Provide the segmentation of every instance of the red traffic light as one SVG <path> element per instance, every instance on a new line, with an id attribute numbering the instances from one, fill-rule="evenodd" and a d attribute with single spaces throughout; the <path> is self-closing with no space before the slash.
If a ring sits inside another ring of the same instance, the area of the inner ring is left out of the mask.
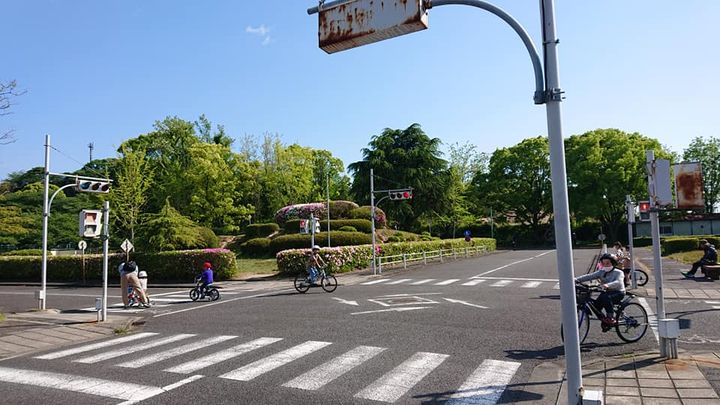
<path id="1" fill-rule="evenodd" d="M 650 202 L 648 201 L 641 201 L 638 203 L 639 209 L 639 211 L 642 213 L 649 212 L 650 210 Z"/>
<path id="2" fill-rule="evenodd" d="M 404 192 L 403 193 L 403 198 L 406 199 L 410 199 L 412 198 L 412 194 L 410 192 L 406 191 Z"/>

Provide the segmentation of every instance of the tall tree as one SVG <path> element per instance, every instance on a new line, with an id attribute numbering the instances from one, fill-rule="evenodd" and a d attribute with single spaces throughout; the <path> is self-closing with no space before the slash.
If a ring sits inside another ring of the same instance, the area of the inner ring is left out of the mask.
<path id="1" fill-rule="evenodd" d="M 700 162 L 702 167 L 703 181 L 703 192 L 706 212 L 710 213 L 714 212 L 714 208 L 720 201 L 720 139 L 712 137 L 706 139 L 701 137 L 696 137 L 691 142 L 687 149 L 684 150 L 683 159 L 689 161 Z"/>
<path id="2" fill-rule="evenodd" d="M 405 129 L 384 129 L 380 135 L 373 136 L 368 147 L 362 149 L 363 160 L 350 164 L 348 168 L 354 178 L 351 190 L 358 201 L 370 202 L 370 190 L 369 183 L 370 167 L 375 171 L 375 189 L 395 189 L 407 187 L 413 187 L 413 199 L 387 204 L 383 208 L 390 218 L 398 222 L 401 227 L 407 229 L 420 227 L 420 218 L 429 218 L 444 211 L 448 205 L 448 189 L 450 185 L 450 178 L 446 160 L 442 159 L 439 149 L 441 142 L 438 138 L 431 138 L 423 132 L 419 124 L 413 124 Z"/>
<path id="3" fill-rule="evenodd" d="M 129 232 L 130 240 L 134 243 L 136 228 L 139 222 L 142 211 L 148 199 L 148 191 L 153 181 L 153 169 L 145 158 L 146 154 L 145 150 L 133 150 L 123 149 L 123 157 L 119 162 L 116 178 L 116 182 L 111 189 L 111 200 L 115 210 L 114 217 L 122 229 Z"/>
<path id="4" fill-rule="evenodd" d="M 600 129 L 569 137 L 565 143 L 568 178 L 569 197 L 572 213 L 579 219 L 592 219 L 600 221 L 604 229 L 612 240 L 617 239 L 625 212 L 626 195 L 630 195 L 638 199 L 645 199 L 647 195 L 647 177 L 645 173 L 646 150 L 654 149 L 656 158 L 671 159 L 671 154 L 664 150 L 657 140 L 645 137 L 638 133 L 627 133 L 617 129 Z"/>
<path id="5" fill-rule="evenodd" d="M 0 116 L 6 115 L 10 114 L 10 109 L 13 104 L 12 101 L 13 98 L 24 94 L 24 91 L 17 90 L 17 82 L 14 80 L 4 82 L 0 82 Z M 7 130 L 3 131 L 0 131 L 0 145 L 3 145 L 11 143 L 15 141 L 13 134 L 13 130 Z"/>
<path id="6" fill-rule="evenodd" d="M 498 149 L 492 154 L 489 163 L 489 168 L 486 174 L 481 172 L 474 177 L 473 184 L 476 198 L 483 206 L 492 208 L 496 211 L 508 214 L 514 214 L 518 221 L 531 227 L 536 238 L 540 238 L 541 224 L 549 220 L 551 213 L 551 189 L 548 139 L 543 137 L 527 138 L 513 147 Z"/>

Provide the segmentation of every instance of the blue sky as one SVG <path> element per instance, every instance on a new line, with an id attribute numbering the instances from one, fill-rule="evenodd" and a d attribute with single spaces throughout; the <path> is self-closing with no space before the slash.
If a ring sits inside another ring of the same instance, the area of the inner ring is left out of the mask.
<path id="1" fill-rule="evenodd" d="M 513 145 L 525 138 L 546 134 L 545 108 L 532 103 L 534 84 L 530 59 L 516 34 L 498 18 L 475 7 L 446 6 L 430 9 L 429 30 L 331 55 L 317 47 L 317 16 L 308 16 L 305 10 L 317 2 L 293 0 L 232 1 L 4 0 L 2 4 L 4 39 L 0 61 L 0 81 L 15 79 L 26 93 L 14 101 L 13 114 L 0 118 L 0 130 L 15 129 L 16 142 L 0 147 L 0 179 L 10 172 L 43 165 L 43 135 L 49 133 L 56 148 L 51 157 L 52 171 L 72 171 L 87 161 L 89 141 L 95 144 L 94 158 L 112 157 L 121 141 L 151 131 L 154 122 L 172 114 L 193 121 L 203 112 L 214 123 L 223 124 L 232 137 L 269 132 L 280 134 L 284 142 L 330 150 L 346 164 L 362 159 L 361 149 L 384 128 L 404 128 L 417 121 L 429 135 L 449 144 L 469 142 L 486 152 Z M 556 1 L 562 87 L 568 96 L 563 104 L 564 136 L 609 126 L 655 138 L 680 153 L 694 136 L 719 136 L 720 54 L 718 50 L 720 2 L 714 0 Z M 539 5 L 535 0 L 497 0 L 492 2 L 517 18 L 539 47 Z"/>

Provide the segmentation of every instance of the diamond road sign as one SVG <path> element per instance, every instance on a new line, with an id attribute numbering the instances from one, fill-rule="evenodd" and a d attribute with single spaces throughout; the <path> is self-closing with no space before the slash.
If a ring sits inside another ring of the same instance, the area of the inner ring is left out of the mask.
<path id="1" fill-rule="evenodd" d="M 126 253 L 130 251 L 134 248 L 133 244 L 128 240 L 126 239 L 120 246 L 123 251 L 124 252 Z"/>

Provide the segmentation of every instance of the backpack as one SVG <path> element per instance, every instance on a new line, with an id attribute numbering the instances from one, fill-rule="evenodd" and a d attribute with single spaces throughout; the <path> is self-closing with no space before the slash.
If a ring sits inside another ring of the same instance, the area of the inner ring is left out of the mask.
<path id="1" fill-rule="evenodd" d="M 123 266 L 123 272 L 126 273 L 131 273 L 136 271 L 137 270 L 137 266 L 135 262 L 134 261 L 130 261 Z"/>

